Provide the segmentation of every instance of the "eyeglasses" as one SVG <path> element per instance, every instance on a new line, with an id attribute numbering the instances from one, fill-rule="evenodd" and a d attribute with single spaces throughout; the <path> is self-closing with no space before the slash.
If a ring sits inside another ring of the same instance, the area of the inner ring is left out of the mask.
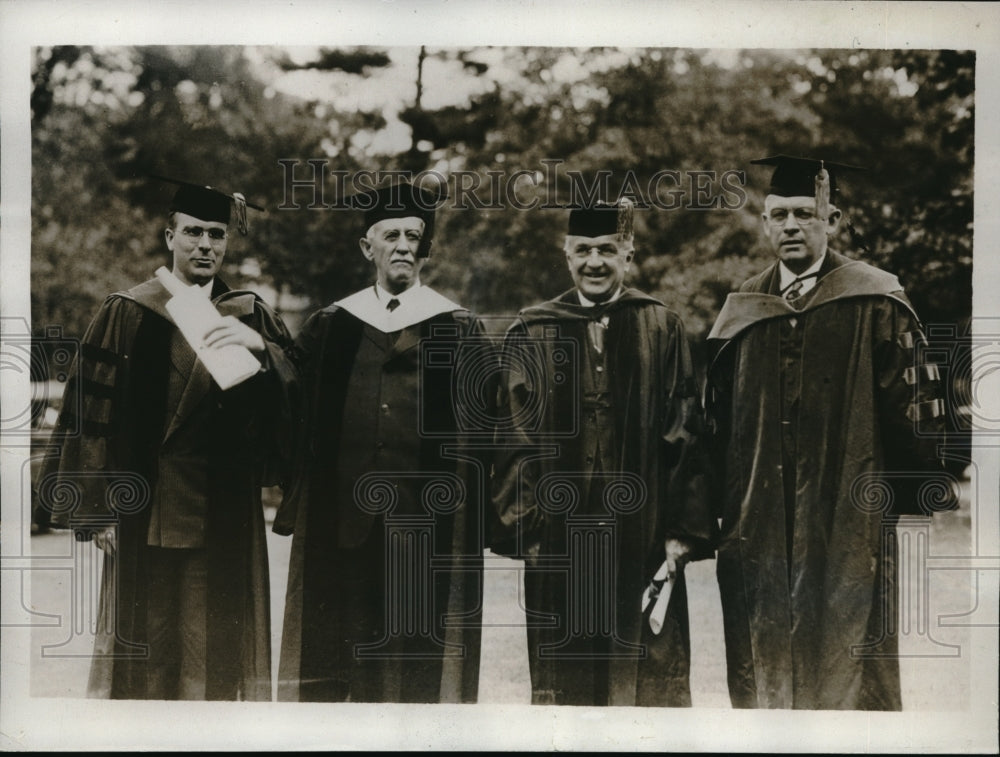
<path id="1" fill-rule="evenodd" d="M 590 256 L 594 250 L 603 258 L 610 259 L 615 257 L 624 252 L 626 252 L 611 244 L 606 244 L 598 246 L 589 246 L 581 244 L 575 247 L 571 252 L 573 256 L 579 259 L 584 259 Z"/>
<path id="2" fill-rule="evenodd" d="M 215 242 L 224 241 L 227 237 L 227 231 L 217 227 L 206 229 L 196 226 L 188 226 L 181 229 L 181 233 L 190 238 L 196 240 L 200 240 L 203 235 L 207 233 L 211 241 Z"/>
<path id="3" fill-rule="evenodd" d="M 806 224 L 818 219 L 816 212 L 810 208 L 803 207 L 793 209 L 791 213 L 799 224 Z M 784 208 L 777 208 L 772 210 L 768 216 L 768 220 L 771 224 L 779 226 L 785 224 L 789 216 L 789 210 Z"/>

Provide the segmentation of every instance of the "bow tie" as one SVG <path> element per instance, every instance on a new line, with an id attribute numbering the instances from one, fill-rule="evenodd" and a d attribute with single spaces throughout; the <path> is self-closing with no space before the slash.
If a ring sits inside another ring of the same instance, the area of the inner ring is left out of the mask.
<path id="1" fill-rule="evenodd" d="M 393 298 L 389 300 L 386 306 L 387 310 L 391 313 L 401 304 L 398 298 L 393 297 Z"/>
<path id="2" fill-rule="evenodd" d="M 616 302 L 610 301 L 603 301 L 605 302 L 595 303 L 584 308 L 585 312 L 590 319 L 596 321 L 600 321 L 606 317 L 611 311 Z"/>

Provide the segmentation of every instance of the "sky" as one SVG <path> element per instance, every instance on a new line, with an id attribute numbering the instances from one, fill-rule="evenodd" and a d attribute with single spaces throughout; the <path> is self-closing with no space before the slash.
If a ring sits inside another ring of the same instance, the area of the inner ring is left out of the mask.
<path id="1" fill-rule="evenodd" d="M 396 154 L 410 148 L 410 128 L 399 119 L 398 113 L 415 102 L 419 47 L 383 47 L 392 62 L 387 67 L 370 69 L 364 76 L 336 71 L 281 71 L 269 63 L 269 56 L 284 52 L 296 63 L 303 64 L 316 59 L 320 47 L 283 47 L 279 48 L 248 48 L 246 54 L 259 71 L 261 78 L 277 91 L 305 99 L 328 103 L 338 110 L 381 110 L 387 125 L 376 132 L 362 132 L 356 135 L 354 145 L 370 154 Z M 476 75 L 465 69 L 455 56 L 456 48 L 428 48 L 423 70 L 422 106 L 432 110 L 452 105 L 464 105 L 473 97 L 498 86 L 518 86 L 530 97 L 533 89 L 523 78 L 516 48 L 478 47 L 470 57 L 477 62 L 487 64 L 488 68 L 484 74 Z M 584 60 L 573 49 L 567 49 L 543 75 L 547 86 L 583 81 L 591 74 L 626 62 L 635 50 L 611 48 Z M 325 112 L 320 108 L 317 115 L 322 116 Z"/>

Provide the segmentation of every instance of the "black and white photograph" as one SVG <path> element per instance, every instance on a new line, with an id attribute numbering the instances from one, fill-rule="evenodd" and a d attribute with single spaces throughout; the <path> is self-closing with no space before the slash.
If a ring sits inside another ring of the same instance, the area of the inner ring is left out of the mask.
<path id="1" fill-rule="evenodd" d="M 0 246 L 2 671 L 0 741 L 7 750 L 369 750 L 995 753 L 998 748 L 1000 320 L 992 239 L 1000 229 L 1000 8 L 996 4 L 803 2 L 488 2 L 70 4 L 2 3 Z"/>

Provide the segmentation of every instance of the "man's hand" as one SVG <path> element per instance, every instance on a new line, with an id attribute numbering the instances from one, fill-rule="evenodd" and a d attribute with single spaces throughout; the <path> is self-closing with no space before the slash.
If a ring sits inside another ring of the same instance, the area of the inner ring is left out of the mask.
<path id="1" fill-rule="evenodd" d="M 691 545 L 687 542 L 672 538 L 667 538 L 665 545 L 665 553 L 669 580 L 674 581 L 677 572 L 685 564 L 692 549 Z"/>
<path id="2" fill-rule="evenodd" d="M 252 328 L 233 316 L 225 316 L 219 324 L 208 331 L 204 337 L 205 344 L 213 349 L 235 344 L 242 346 L 253 352 L 262 353 L 265 348 L 264 341 L 261 335 Z"/>
<path id="3" fill-rule="evenodd" d="M 93 540 L 95 545 L 107 554 L 112 555 L 116 554 L 116 527 L 111 526 L 94 534 Z"/>

